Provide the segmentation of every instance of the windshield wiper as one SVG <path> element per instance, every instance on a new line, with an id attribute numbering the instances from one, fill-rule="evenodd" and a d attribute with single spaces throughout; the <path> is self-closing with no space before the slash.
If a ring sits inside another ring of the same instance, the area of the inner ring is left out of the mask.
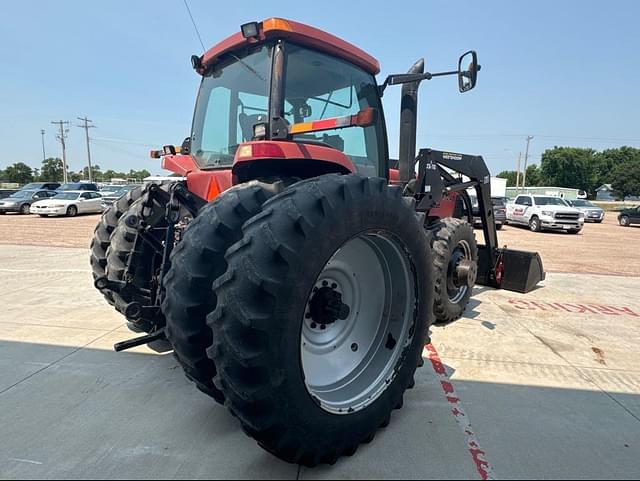
<path id="1" fill-rule="evenodd" d="M 230 56 L 237 60 L 240 63 L 257 77 L 264 82 L 266 79 L 257 71 L 252 67 L 234 54 L 230 54 Z"/>

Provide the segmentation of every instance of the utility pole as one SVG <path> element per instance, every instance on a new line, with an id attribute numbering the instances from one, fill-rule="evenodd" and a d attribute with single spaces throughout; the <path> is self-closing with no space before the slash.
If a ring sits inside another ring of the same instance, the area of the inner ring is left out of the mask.
<path id="1" fill-rule="evenodd" d="M 45 130 L 41 128 L 42 147 L 43 155 L 43 161 L 46 160 L 45 145 L 44 140 Z"/>
<path id="2" fill-rule="evenodd" d="M 93 183 L 92 174 L 92 168 L 90 150 L 89 128 L 95 128 L 95 125 L 88 125 L 94 121 L 90 121 L 86 116 L 84 118 L 78 117 L 78 120 L 82 121 L 84 125 L 78 125 L 78 127 L 85 129 L 86 141 L 88 161 L 88 181 Z"/>
<path id="3" fill-rule="evenodd" d="M 517 163 L 517 168 L 516 173 L 517 171 L 516 180 L 516 193 L 519 194 L 520 182 L 520 176 L 521 160 L 521 156 L 522 152 L 519 152 Z"/>
<path id="4" fill-rule="evenodd" d="M 67 183 L 68 181 L 67 167 L 66 156 L 66 135 L 69 130 L 65 128 L 65 125 L 69 124 L 69 122 L 60 120 L 51 122 L 53 124 L 59 126 L 59 132 L 56 137 L 61 143 L 62 148 L 63 160 L 63 183 Z"/>
<path id="5" fill-rule="evenodd" d="M 531 136 L 527 136 L 527 140 L 525 156 L 524 163 L 523 176 L 523 180 L 522 184 L 523 190 L 526 189 L 526 176 L 527 170 L 528 156 L 530 141 L 535 137 Z"/>

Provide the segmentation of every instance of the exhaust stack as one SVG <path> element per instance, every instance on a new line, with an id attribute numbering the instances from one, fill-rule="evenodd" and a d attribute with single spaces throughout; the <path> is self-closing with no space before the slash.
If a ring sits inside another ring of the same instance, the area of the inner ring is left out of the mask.
<path id="1" fill-rule="evenodd" d="M 408 83 L 403 85 L 401 95 L 401 102 L 399 160 L 400 181 L 405 184 L 415 177 L 416 140 L 417 134 L 417 112 L 418 90 L 421 82 Z M 407 73 L 412 74 L 420 74 L 424 73 L 425 65 L 424 59 L 420 59 L 411 67 Z"/>

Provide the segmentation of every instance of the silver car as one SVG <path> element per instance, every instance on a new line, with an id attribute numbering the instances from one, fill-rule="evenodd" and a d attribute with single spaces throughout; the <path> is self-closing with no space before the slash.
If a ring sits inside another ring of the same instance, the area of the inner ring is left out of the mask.
<path id="1" fill-rule="evenodd" d="M 580 199 L 569 201 L 568 202 L 571 206 L 579 210 L 584 213 L 584 218 L 585 222 L 591 222 L 602 223 L 605 217 L 605 211 L 601 208 L 595 205 L 588 200 Z"/>

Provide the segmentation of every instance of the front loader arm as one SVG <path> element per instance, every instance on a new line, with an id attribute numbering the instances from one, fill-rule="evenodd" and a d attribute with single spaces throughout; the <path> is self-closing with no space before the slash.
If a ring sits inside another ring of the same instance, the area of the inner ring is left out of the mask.
<path id="1" fill-rule="evenodd" d="M 472 206 L 466 189 L 472 188 L 476 191 L 485 244 L 479 247 L 478 272 L 478 284 L 524 292 L 532 290 L 545 276 L 540 257 L 537 253 L 526 252 L 499 248 L 491 197 L 491 178 L 489 170 L 482 157 L 427 149 L 421 149 L 417 158 L 419 169 L 415 184 L 410 187 L 416 198 L 419 211 L 427 212 L 437 206 L 445 194 L 455 192 L 462 196 L 471 220 L 473 220 Z M 450 171 L 460 176 L 455 177 Z M 469 179 L 464 181 L 463 176 Z"/>

